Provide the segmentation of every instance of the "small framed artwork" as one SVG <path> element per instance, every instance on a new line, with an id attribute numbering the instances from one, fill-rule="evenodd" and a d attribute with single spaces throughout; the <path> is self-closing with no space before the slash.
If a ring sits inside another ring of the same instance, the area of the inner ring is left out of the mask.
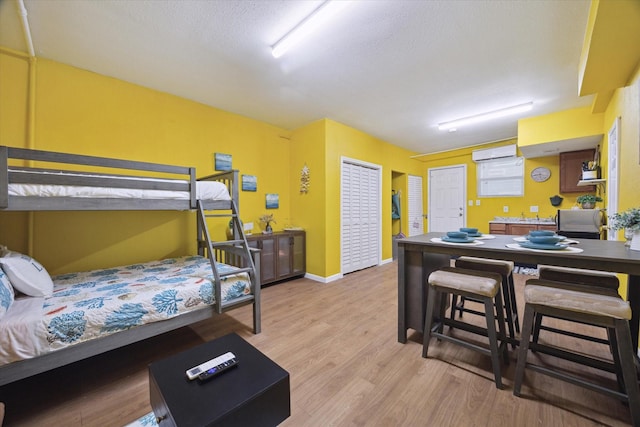
<path id="1" fill-rule="evenodd" d="M 269 209 L 277 209 L 279 206 L 279 195 L 277 194 L 266 194 L 266 208 Z"/>
<path id="2" fill-rule="evenodd" d="M 248 175 L 242 175 L 242 190 L 245 191 L 250 191 L 254 192 L 257 191 L 257 178 L 256 176 Z"/>
<path id="3" fill-rule="evenodd" d="M 218 153 L 214 153 L 214 167 L 216 171 L 227 171 L 232 170 L 232 155 L 228 154 Z"/>

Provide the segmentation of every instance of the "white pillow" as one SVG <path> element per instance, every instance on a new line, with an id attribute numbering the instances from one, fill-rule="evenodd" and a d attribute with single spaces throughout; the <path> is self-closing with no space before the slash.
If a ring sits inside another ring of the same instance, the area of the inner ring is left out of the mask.
<path id="1" fill-rule="evenodd" d="M 8 278 L 2 269 L 0 269 L 0 319 L 5 315 L 14 300 L 14 293 L 13 288 Z"/>
<path id="2" fill-rule="evenodd" d="M 32 258 L 26 255 L 15 252 L 12 252 L 0 258 L 0 264 L 15 289 L 29 296 L 50 296 L 53 292 L 53 283 L 51 277 L 42 265 Z"/>

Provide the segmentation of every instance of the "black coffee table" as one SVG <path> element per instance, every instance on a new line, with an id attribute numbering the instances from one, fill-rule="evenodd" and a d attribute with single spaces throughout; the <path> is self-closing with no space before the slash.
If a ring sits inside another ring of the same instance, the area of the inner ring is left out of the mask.
<path id="1" fill-rule="evenodd" d="M 288 373 L 258 350 L 236 334 L 230 334 L 149 365 L 150 399 L 154 414 L 159 420 L 159 426 L 197 427 L 212 426 L 276 426 L 290 416 L 290 386 Z M 228 352 L 233 352 L 238 360 L 238 365 L 203 383 L 198 380 L 188 381 L 184 371 L 208 360 Z"/>

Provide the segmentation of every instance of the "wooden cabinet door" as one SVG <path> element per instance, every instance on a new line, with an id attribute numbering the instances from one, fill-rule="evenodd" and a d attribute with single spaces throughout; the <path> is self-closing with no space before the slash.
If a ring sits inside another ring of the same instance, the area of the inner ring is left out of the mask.
<path id="1" fill-rule="evenodd" d="M 292 253 L 293 237 L 288 234 L 284 235 L 278 236 L 277 241 L 278 248 L 277 265 L 277 278 L 282 279 L 288 277 L 292 274 Z"/>
<path id="2" fill-rule="evenodd" d="M 553 225 L 549 224 L 551 225 L 538 225 L 538 230 L 544 230 L 557 231 L 557 227 L 554 223 Z"/>
<path id="3" fill-rule="evenodd" d="M 525 235 L 529 233 L 531 231 L 536 229 L 536 225 L 526 224 L 508 224 L 508 234 L 513 235 Z"/>
<path id="4" fill-rule="evenodd" d="M 559 154 L 560 166 L 560 193 L 586 193 L 595 192 L 595 186 L 577 186 L 578 181 L 582 179 L 582 163 L 586 161 L 592 161 L 595 154 L 595 149 L 583 150 L 561 153 Z"/>
<path id="5" fill-rule="evenodd" d="M 490 224 L 489 225 L 489 233 L 491 234 L 502 235 L 507 234 L 506 232 L 507 228 L 505 223 L 492 223 Z"/>
<path id="6" fill-rule="evenodd" d="M 292 269 L 292 275 L 300 275 L 306 273 L 306 252 L 305 247 L 306 245 L 305 232 L 293 234 Z"/>
<path id="7" fill-rule="evenodd" d="M 276 239 L 272 237 L 262 237 L 259 243 L 259 247 L 261 250 L 261 283 L 264 284 L 277 280 L 277 274 L 276 259 L 277 255 L 276 250 Z"/>

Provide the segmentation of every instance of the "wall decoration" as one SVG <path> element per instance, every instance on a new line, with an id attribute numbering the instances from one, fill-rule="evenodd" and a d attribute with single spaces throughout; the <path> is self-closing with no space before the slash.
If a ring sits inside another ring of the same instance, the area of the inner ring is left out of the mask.
<path id="1" fill-rule="evenodd" d="M 306 194 L 309 190 L 310 180 L 310 171 L 308 167 L 305 162 L 305 164 L 300 173 L 301 174 L 300 181 L 300 193 Z"/>
<path id="2" fill-rule="evenodd" d="M 242 190 L 245 191 L 250 191 L 254 192 L 257 191 L 257 177 L 252 175 L 242 175 Z"/>
<path id="3" fill-rule="evenodd" d="M 545 167 L 537 167 L 531 171 L 530 175 L 532 179 L 536 182 L 543 182 L 547 181 L 550 177 L 551 176 L 551 172 L 549 168 Z"/>
<path id="4" fill-rule="evenodd" d="M 216 171 L 228 171 L 232 170 L 232 155 L 228 154 L 218 153 L 214 153 L 214 167 Z"/>
<path id="5" fill-rule="evenodd" d="M 277 194 L 266 194 L 266 208 L 269 209 L 275 209 L 279 208 L 279 195 Z"/>

